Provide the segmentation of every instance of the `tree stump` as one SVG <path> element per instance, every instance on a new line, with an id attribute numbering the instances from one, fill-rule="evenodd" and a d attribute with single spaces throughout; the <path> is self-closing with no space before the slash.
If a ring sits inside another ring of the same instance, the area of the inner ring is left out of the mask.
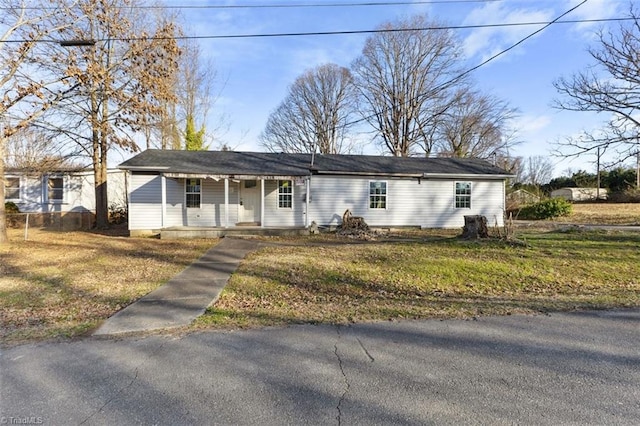
<path id="1" fill-rule="evenodd" d="M 369 237 L 369 228 L 363 217 L 353 216 L 351 212 L 347 209 L 342 217 L 342 221 L 337 232 L 337 235 L 342 236 L 353 238 L 365 238 Z"/>
<path id="2" fill-rule="evenodd" d="M 463 232 L 462 237 L 466 239 L 472 239 L 487 238 L 489 237 L 488 233 L 487 222 L 486 217 L 481 215 L 471 215 L 467 216 L 464 216 L 465 224 L 463 228 Z"/>
<path id="3" fill-rule="evenodd" d="M 342 219 L 341 230 L 355 230 L 368 231 L 369 228 L 365 221 L 363 217 L 353 216 L 348 208 L 343 215 Z"/>

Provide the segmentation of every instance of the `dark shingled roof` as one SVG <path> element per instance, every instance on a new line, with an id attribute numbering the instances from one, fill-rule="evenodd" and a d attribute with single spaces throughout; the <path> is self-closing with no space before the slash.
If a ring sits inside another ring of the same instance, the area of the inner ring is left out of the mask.
<path id="1" fill-rule="evenodd" d="M 326 174 L 401 175 L 421 176 L 425 175 L 494 175 L 499 178 L 511 174 L 482 160 L 474 159 L 412 157 L 405 158 L 385 156 L 343 155 L 316 154 L 311 165 L 312 154 L 264 153 L 254 152 L 212 151 L 154 150 L 147 150 L 120 164 L 120 169 L 156 171 L 166 173 L 174 173 L 216 175 L 294 176 L 305 176 L 311 173 Z"/>

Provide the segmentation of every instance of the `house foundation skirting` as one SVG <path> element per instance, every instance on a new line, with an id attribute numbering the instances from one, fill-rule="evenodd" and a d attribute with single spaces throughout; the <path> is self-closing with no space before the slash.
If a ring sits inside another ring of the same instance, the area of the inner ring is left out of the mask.
<path id="1" fill-rule="evenodd" d="M 231 227 L 227 228 L 221 227 L 204 228 L 200 227 L 172 227 L 158 231 L 161 239 L 180 239 L 209 238 L 220 238 L 228 236 L 244 237 L 259 236 L 284 236 L 305 235 L 309 235 L 309 229 L 302 227 L 281 227 L 275 228 L 244 226 L 239 227 Z M 132 231 L 131 236 L 135 236 Z"/>

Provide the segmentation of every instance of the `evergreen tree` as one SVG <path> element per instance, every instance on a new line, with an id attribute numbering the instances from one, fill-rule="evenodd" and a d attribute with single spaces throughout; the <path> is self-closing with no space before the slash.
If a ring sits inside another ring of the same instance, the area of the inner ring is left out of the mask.
<path id="1" fill-rule="evenodd" d="M 205 145 L 204 139 L 205 133 L 205 129 L 204 124 L 197 132 L 195 129 L 195 123 L 192 115 L 187 116 L 185 134 L 185 149 L 190 151 L 194 151 L 207 150 L 209 145 Z"/>

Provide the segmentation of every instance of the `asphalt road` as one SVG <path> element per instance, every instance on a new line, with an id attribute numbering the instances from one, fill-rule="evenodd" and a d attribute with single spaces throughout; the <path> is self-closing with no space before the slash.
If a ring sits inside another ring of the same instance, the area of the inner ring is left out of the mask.
<path id="1" fill-rule="evenodd" d="M 418 321 L 341 326 L 297 326 L 233 332 L 204 332 L 181 336 L 153 336 L 112 340 L 94 338 L 66 343 L 44 343 L 3 349 L 0 358 L 0 424 L 104 425 L 109 424 L 237 424 L 272 425 L 295 424 L 492 424 L 640 424 L 640 309 L 531 316 L 488 317 L 476 320 Z"/>

